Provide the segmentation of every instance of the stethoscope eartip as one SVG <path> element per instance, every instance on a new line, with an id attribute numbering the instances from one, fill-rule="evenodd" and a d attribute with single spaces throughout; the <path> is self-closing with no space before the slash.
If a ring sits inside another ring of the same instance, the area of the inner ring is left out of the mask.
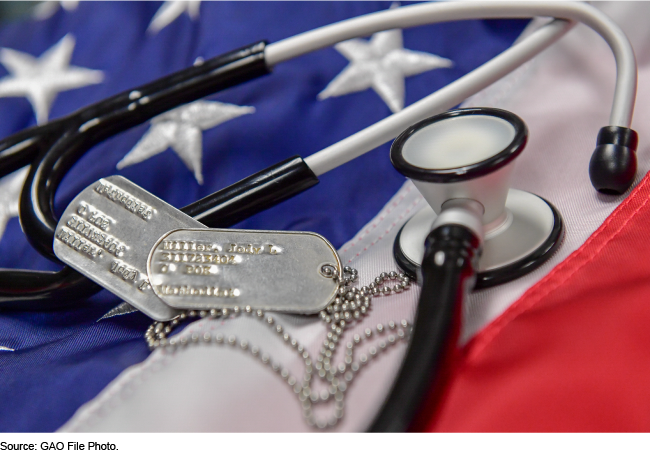
<path id="1" fill-rule="evenodd" d="M 597 145 L 592 155 L 589 165 L 589 174 L 592 184 L 596 190 L 604 194 L 613 195 L 620 195 L 627 191 L 635 180 L 637 165 L 636 151 L 638 143 L 638 136 L 636 132 L 629 128 L 618 126 L 607 126 L 600 129 L 597 141 Z"/>

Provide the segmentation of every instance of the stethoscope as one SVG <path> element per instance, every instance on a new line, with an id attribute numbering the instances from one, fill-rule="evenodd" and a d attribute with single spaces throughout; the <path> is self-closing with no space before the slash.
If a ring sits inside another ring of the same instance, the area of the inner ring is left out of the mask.
<path id="1" fill-rule="evenodd" d="M 30 164 L 20 201 L 20 223 L 32 246 L 44 256 L 56 261 L 52 246 L 57 221 L 53 207 L 54 195 L 65 174 L 84 153 L 101 141 L 175 107 L 269 73 L 274 65 L 339 42 L 385 30 L 457 20 L 546 16 L 555 18 L 484 65 L 405 109 L 353 135 L 304 159 L 296 155 L 181 209 L 208 227 L 227 227 L 287 199 L 318 183 L 318 177 L 398 136 L 391 148 L 391 159 L 397 170 L 412 180 L 430 205 L 405 224 L 395 242 L 394 254 L 399 266 L 422 282 L 422 291 L 411 344 L 391 394 L 370 430 L 397 431 L 410 427 L 435 376 L 438 392 L 445 378 L 439 372 L 447 350 L 456 344 L 464 288 L 491 286 L 512 280 L 541 265 L 559 245 L 564 231 L 560 214 L 551 204 L 532 194 L 507 188 L 515 158 L 523 151 L 527 136 L 526 125 L 516 115 L 497 109 L 461 109 L 443 113 L 525 63 L 563 36 L 579 20 L 604 37 L 616 58 L 617 78 L 609 125 L 600 130 L 589 168 L 592 185 L 601 192 L 620 195 L 630 187 L 636 174 L 636 133 L 629 128 L 635 100 L 637 68 L 632 47 L 621 29 L 605 15 L 587 4 L 530 2 L 519 4 L 493 2 L 419 4 L 366 15 L 313 30 L 272 44 L 257 43 L 214 58 L 195 66 L 110 98 L 42 126 L 27 129 L 0 141 L 0 177 Z M 66 266 L 59 272 L 0 270 L 0 308 L 51 309 L 59 302 L 87 297 L 100 289 L 97 285 Z"/>

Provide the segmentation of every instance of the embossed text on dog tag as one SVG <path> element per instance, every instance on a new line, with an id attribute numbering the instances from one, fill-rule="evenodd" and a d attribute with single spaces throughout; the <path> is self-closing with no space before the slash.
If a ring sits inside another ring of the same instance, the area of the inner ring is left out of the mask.
<path id="1" fill-rule="evenodd" d="M 53 245 L 55 254 L 65 263 L 123 299 L 152 318 L 161 321 L 172 319 L 180 312 L 167 305 L 156 296 L 149 283 L 146 268 L 149 252 L 160 236 L 171 230 L 181 228 L 202 228 L 202 224 L 121 176 L 112 176 L 97 181 L 84 190 L 72 201 L 63 214 L 57 226 Z"/>
<path id="2" fill-rule="evenodd" d="M 183 229 L 168 233 L 161 238 L 151 251 L 147 266 L 150 282 L 155 292 L 163 301 L 176 308 L 193 309 L 231 308 L 235 306 L 306 314 L 315 313 L 323 309 L 336 296 L 338 285 L 327 271 L 341 270 L 340 259 L 333 246 L 322 236 L 309 232 L 204 229 Z"/>

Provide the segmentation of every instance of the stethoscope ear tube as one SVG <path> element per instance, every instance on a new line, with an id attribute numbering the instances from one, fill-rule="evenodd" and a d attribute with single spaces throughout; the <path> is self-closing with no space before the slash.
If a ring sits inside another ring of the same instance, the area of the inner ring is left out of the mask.
<path id="1" fill-rule="evenodd" d="M 61 180 L 78 159 L 94 145 L 110 136 L 143 122 L 167 110 L 239 84 L 270 72 L 264 58 L 265 42 L 259 42 L 213 58 L 197 66 L 183 70 L 145 85 L 119 94 L 47 124 L 16 133 L 0 142 L 0 177 L 27 165 L 32 165 L 24 186 L 20 204 L 21 225 L 32 245 L 47 258 L 58 262 L 52 251 L 53 234 L 57 222 L 53 208 L 54 195 Z M 61 306 L 96 293 L 100 288 L 79 273 L 65 267 L 59 272 L 16 270 L 0 270 L 0 309 L 46 310 Z M 294 166 L 289 173 L 295 177 L 297 170 Z M 219 217 L 219 210 L 212 210 L 212 216 Z M 290 177 L 284 175 L 285 182 L 290 181 Z M 302 187 L 296 183 L 295 189 Z"/>
<path id="2" fill-rule="evenodd" d="M 66 266 L 58 272 L 49 272 L 26 270 L 0 270 L 0 310 L 41 311 L 53 310 L 76 304 L 79 299 L 86 298 L 100 291 L 101 287 L 74 270 Z"/>
<path id="3" fill-rule="evenodd" d="M 387 400 L 370 428 L 369 432 L 404 432 L 408 430 L 419 431 L 425 429 L 419 425 L 421 421 L 429 420 L 430 412 L 435 410 L 446 380 L 444 367 L 450 355 L 457 345 L 461 321 L 463 296 L 466 290 L 472 288 L 479 255 L 480 239 L 468 227 L 447 223 L 435 229 L 428 235 L 422 264 L 423 284 L 407 353 Z"/>
<path id="4" fill-rule="evenodd" d="M 67 133 L 71 133 L 80 128 L 85 132 L 93 126 L 94 132 L 103 131 L 104 138 L 145 121 L 155 115 L 183 103 L 189 102 L 239 84 L 251 79 L 271 72 L 264 59 L 266 42 L 262 41 L 210 59 L 200 64 L 177 72 L 136 88 L 118 94 L 43 125 L 32 127 L 0 140 L 0 178 L 24 166 L 32 164 L 39 154 L 43 153 Z"/>
<path id="5" fill-rule="evenodd" d="M 51 147 L 58 138 L 61 132 L 67 129 L 70 122 L 68 117 L 61 119 L 53 120 L 41 126 L 35 126 L 18 132 L 6 138 L 0 140 L 0 177 L 3 177 L 23 167 L 30 165 L 39 153 L 43 152 Z"/>
<path id="6" fill-rule="evenodd" d="M 185 207 L 180 210 L 209 227 L 216 228 L 225 228 L 279 203 L 313 186 L 320 182 L 301 157 L 296 156 L 280 162 Z M 57 273 L 26 270 L 0 270 L 0 310 L 43 310 L 54 309 L 72 304 L 78 299 L 90 296 L 102 288 L 67 266 Z"/>
<path id="7" fill-rule="evenodd" d="M 54 261 L 58 261 L 52 250 L 54 231 L 58 220 L 54 213 L 54 194 L 64 176 L 83 154 L 96 144 L 109 137 L 146 121 L 181 104 L 191 102 L 215 92 L 241 83 L 269 72 L 264 59 L 264 41 L 211 59 L 199 67 L 191 68 L 121 94 L 83 110 L 75 115 L 75 123 L 62 132 L 52 147 L 39 155 L 32 165 L 22 191 L 20 205 L 20 220 L 22 228 L 33 247 L 44 256 Z"/>
<path id="8" fill-rule="evenodd" d="M 294 156 L 269 167 L 242 180 L 193 203 L 180 210 L 207 226 L 214 228 L 222 228 L 229 227 L 255 214 L 271 207 L 313 186 L 319 182 L 318 178 L 300 156 Z"/>

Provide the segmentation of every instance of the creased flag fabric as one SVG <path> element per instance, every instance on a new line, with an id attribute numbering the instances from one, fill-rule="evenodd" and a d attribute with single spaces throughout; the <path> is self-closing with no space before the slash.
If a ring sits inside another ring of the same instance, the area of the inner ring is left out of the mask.
<path id="1" fill-rule="evenodd" d="M 623 431 L 648 432 L 648 371 L 647 360 L 648 291 L 647 230 L 649 152 L 646 140 L 650 132 L 649 90 L 650 37 L 646 23 L 650 8 L 649 4 L 612 2 L 595 5 L 623 27 L 632 42 L 639 64 L 638 96 L 632 126 L 639 134 L 637 186 L 621 196 L 599 195 L 590 184 L 587 168 L 599 128 L 608 122 L 616 70 L 607 45 L 585 26 L 579 26 L 528 65 L 467 101 L 464 105 L 501 107 L 521 115 L 530 130 L 530 139 L 513 172 L 512 186 L 541 195 L 557 207 L 566 223 L 566 235 L 560 248 L 541 268 L 511 283 L 471 293 L 465 306 L 461 345 L 449 368 L 450 374 L 440 408 L 432 408 L 424 425 L 427 430 L 448 432 Z M 228 348 L 186 348 L 169 355 L 160 350 L 124 372 L 68 421 L 62 431 L 80 432 L 140 430 L 225 431 L 311 431 L 300 418 L 300 403 L 272 370 Z M 392 251 L 394 237 L 405 221 L 425 204 L 412 183 L 407 182 L 366 225 L 338 250 L 343 261 L 358 269 L 360 276 L 374 276 L 395 266 Z M 376 414 L 404 355 L 403 346 L 380 354 L 355 379 L 346 396 L 345 416 L 337 430 L 365 430 Z M 208 333 L 245 334 L 250 341 L 266 346 L 273 359 L 300 373 L 300 361 L 293 361 L 276 334 L 237 322 L 202 321 L 191 324 L 175 338 Z M 376 301 L 361 327 L 351 329 L 344 342 L 354 341 L 351 335 L 391 320 L 413 319 L 418 293 L 408 291 Z M 320 324 L 281 315 L 278 322 L 317 353 L 326 330 Z M 192 379 L 194 386 L 171 405 L 155 399 L 167 389 L 182 386 Z M 148 418 L 133 416 L 146 409 Z M 170 421 L 167 414 L 185 415 Z"/>
<path id="2" fill-rule="evenodd" d="M 392 83 L 378 88 L 378 83 L 354 81 L 372 74 L 359 70 L 340 77 L 354 61 L 343 47 L 326 49 L 280 65 L 270 75 L 210 97 L 201 104 L 138 126 L 99 145 L 81 159 L 64 180 L 55 201 L 59 213 L 80 190 L 105 175 L 121 174 L 173 205 L 182 206 L 294 154 L 305 157 L 385 117 L 463 75 L 508 47 L 519 35 L 527 20 L 471 21 L 415 28 L 372 37 L 359 45 L 375 46 L 377 61 L 392 52 L 404 56 L 407 50 L 420 54 L 421 65 L 403 71 L 379 65 Z M 0 27 L 0 135 L 5 136 L 34 124 L 65 115 L 94 102 L 217 55 L 265 38 L 272 42 L 336 21 L 392 7 L 389 2 L 290 2 L 286 3 L 172 2 L 67 2 L 42 6 L 35 16 Z M 59 311 L 0 312 L 0 431 L 54 431 L 63 425 L 83 403 L 88 402 L 125 369 L 146 359 L 149 353 L 142 336 L 150 321 L 140 313 L 114 309 L 122 301 L 105 291 L 79 304 Z M 315 231 L 339 247 L 371 220 L 405 181 L 389 164 L 387 144 L 363 157 L 322 177 L 320 185 L 281 205 L 238 224 L 238 228 Z M 16 200 L 24 170 L 1 181 L 0 221 L 4 230 L 0 245 L 0 267 L 53 270 L 59 266 L 40 257 L 26 242 L 17 219 Z M 193 140 L 181 142 L 178 134 L 185 134 Z"/>

